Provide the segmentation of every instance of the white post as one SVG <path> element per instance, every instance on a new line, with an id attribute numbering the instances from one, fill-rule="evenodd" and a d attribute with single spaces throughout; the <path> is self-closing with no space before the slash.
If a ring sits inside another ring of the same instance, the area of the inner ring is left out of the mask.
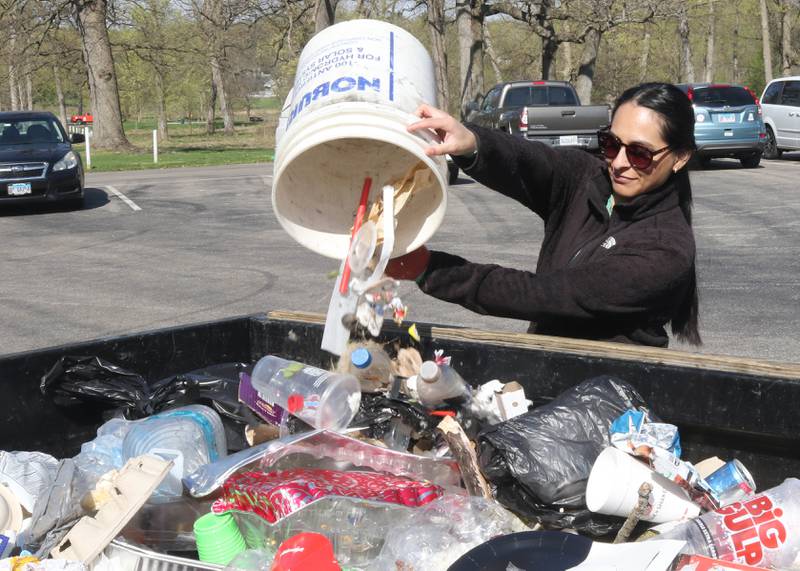
<path id="1" fill-rule="evenodd" d="M 90 130 L 88 126 L 84 126 L 84 133 L 86 149 L 86 159 L 87 169 L 91 169 L 91 159 L 90 136 Z"/>
<path id="2" fill-rule="evenodd" d="M 158 147 L 157 130 L 153 130 L 152 135 L 153 133 L 153 159 L 154 163 L 158 163 Z"/>

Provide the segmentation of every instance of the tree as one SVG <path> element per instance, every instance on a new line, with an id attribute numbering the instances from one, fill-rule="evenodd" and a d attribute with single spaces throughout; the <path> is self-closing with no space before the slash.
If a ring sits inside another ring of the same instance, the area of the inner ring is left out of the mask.
<path id="1" fill-rule="evenodd" d="M 715 37 L 716 26 L 715 11 L 715 0 L 708 0 L 708 33 L 706 46 L 704 82 L 712 82 L 714 79 L 714 74 L 715 70 L 714 65 Z"/>
<path id="2" fill-rule="evenodd" d="M 695 83 L 695 72 L 692 60 L 692 48 L 690 40 L 690 32 L 688 10 L 687 3 L 679 1 L 678 20 L 678 31 L 680 40 L 681 70 L 682 80 L 688 83 Z"/>
<path id="3" fill-rule="evenodd" d="M 114 150 L 133 149 L 124 132 L 115 65 L 106 22 L 108 5 L 106 0 L 71 0 L 75 10 L 78 29 L 82 42 L 83 53 L 89 82 L 89 88 L 94 120 L 92 142 L 94 148 Z"/>
<path id="4" fill-rule="evenodd" d="M 466 117 L 469 103 L 477 100 L 484 90 L 484 49 L 483 36 L 484 14 L 483 0 L 456 0 L 456 21 L 459 44 L 460 82 L 459 108 L 462 118 Z"/>
<path id="5" fill-rule="evenodd" d="M 334 24 L 338 0 L 316 0 L 315 3 L 314 16 L 315 32 L 318 32 Z"/>
<path id="6" fill-rule="evenodd" d="M 768 84 L 773 78 L 773 73 L 771 47 L 771 38 L 769 24 L 769 14 L 766 0 L 759 0 L 761 21 L 762 52 L 763 56 L 765 80 Z"/>
<path id="7" fill-rule="evenodd" d="M 793 23 L 797 22 L 797 15 L 793 13 L 793 7 L 800 5 L 797 0 L 780 0 L 781 24 L 781 68 L 783 76 L 788 76 L 792 74 L 792 69 L 796 62 L 796 58 L 792 42 L 794 28 Z"/>
<path id="8" fill-rule="evenodd" d="M 437 95 L 437 105 L 441 108 L 447 110 L 449 103 L 448 70 L 448 64 L 445 40 L 446 23 L 445 12 L 445 0 L 427 0 L 426 20 L 430 35 L 432 56 L 434 66 Z"/>

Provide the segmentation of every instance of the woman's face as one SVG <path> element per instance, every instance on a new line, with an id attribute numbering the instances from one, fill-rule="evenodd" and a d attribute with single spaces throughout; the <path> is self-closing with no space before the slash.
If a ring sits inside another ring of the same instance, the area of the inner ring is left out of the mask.
<path id="1" fill-rule="evenodd" d="M 614 193 L 618 201 L 624 201 L 661 186 L 673 172 L 680 170 L 688 161 L 691 155 L 687 152 L 676 153 L 670 149 L 655 153 L 652 164 L 645 169 L 638 169 L 632 166 L 627 155 L 627 147 L 622 146 L 615 159 L 606 159 Z M 620 106 L 615 113 L 611 126 L 611 134 L 627 145 L 636 143 L 652 151 L 658 151 L 668 146 L 661 133 L 662 120 L 659 114 L 652 110 L 629 101 Z"/>

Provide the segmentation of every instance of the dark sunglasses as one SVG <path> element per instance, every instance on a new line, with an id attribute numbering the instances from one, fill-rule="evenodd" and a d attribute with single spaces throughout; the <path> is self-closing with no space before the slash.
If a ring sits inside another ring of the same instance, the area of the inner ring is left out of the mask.
<path id="1" fill-rule="evenodd" d="M 626 147 L 626 156 L 631 166 L 640 170 L 646 170 L 652 165 L 655 156 L 669 149 L 670 145 L 654 151 L 649 149 L 638 143 L 625 144 L 618 138 L 608 131 L 600 131 L 598 134 L 598 144 L 605 157 L 612 160 L 616 158 L 622 147 Z"/>

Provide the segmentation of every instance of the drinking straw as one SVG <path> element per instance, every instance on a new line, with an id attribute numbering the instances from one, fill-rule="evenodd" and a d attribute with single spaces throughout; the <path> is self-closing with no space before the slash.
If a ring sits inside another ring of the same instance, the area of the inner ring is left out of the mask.
<path id="1" fill-rule="evenodd" d="M 355 235 L 362 225 L 366 214 L 367 204 L 372 182 L 371 177 L 366 177 L 363 184 L 362 191 L 355 219 L 351 235 L 350 245 L 351 245 Z M 349 249 L 343 270 L 339 288 L 340 294 L 345 295 L 347 294 L 351 271 L 349 263 Z"/>

